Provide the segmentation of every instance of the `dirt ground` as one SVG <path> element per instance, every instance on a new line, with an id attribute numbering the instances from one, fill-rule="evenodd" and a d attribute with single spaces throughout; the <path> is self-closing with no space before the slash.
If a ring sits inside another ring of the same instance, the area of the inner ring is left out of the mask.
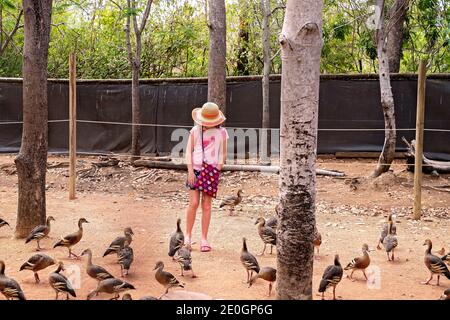
<path id="1" fill-rule="evenodd" d="M 48 169 L 47 188 L 47 214 L 55 217 L 50 238 L 43 241 L 44 253 L 61 260 L 68 266 L 81 268 L 81 288 L 76 290 L 78 299 L 86 299 L 88 292 L 96 287 L 96 282 L 85 274 L 85 260 L 69 260 L 65 248 L 51 249 L 59 237 L 77 230 L 77 221 L 82 216 L 91 223 L 85 225 L 83 240 L 73 248 L 78 255 L 86 248 L 91 248 L 94 254 L 93 262 L 103 266 L 116 276 L 121 274 L 114 255 L 101 258 L 104 251 L 115 237 L 122 234 L 123 227 L 131 226 L 135 234 L 132 245 L 136 257 L 127 280 L 138 289 L 130 293 L 135 299 L 148 295 L 159 296 L 164 290 L 155 280 L 153 269 L 156 261 L 163 260 L 167 269 L 184 282 L 187 290 L 204 293 L 218 299 L 274 299 L 275 295 L 267 297 L 268 284 L 260 279 L 250 289 L 245 285 L 246 273 L 239 260 L 243 236 L 247 237 L 250 251 L 256 255 L 263 247 L 254 224 L 255 217 L 273 215 L 278 193 L 278 176 L 273 174 L 251 173 L 224 173 L 218 199 L 214 201 L 209 240 L 213 248 L 211 253 L 201 253 L 199 249 L 201 211 L 197 215 L 194 231 L 193 267 L 199 278 L 181 277 L 179 266 L 168 257 L 168 240 L 175 227 L 176 217 L 181 217 L 184 228 L 187 193 L 184 187 L 185 173 L 180 171 L 134 168 L 121 163 L 115 167 L 79 171 L 77 200 L 68 201 L 66 157 L 51 157 L 48 162 L 62 166 Z M 424 249 L 423 242 L 427 237 L 433 241 L 435 252 L 443 247 L 448 252 L 450 248 L 450 193 L 438 191 L 427 187 L 423 189 L 424 217 L 418 222 L 410 219 L 413 201 L 412 174 L 407 172 L 401 159 L 393 166 L 393 171 L 380 179 L 368 180 L 364 178 L 374 167 L 375 160 L 330 158 L 318 160 L 318 168 L 341 170 L 347 174 L 346 179 L 317 177 L 317 221 L 323 240 L 318 259 L 314 261 L 314 299 L 320 299 L 317 290 L 323 271 L 333 260 L 334 254 L 339 253 L 343 266 L 361 253 L 361 245 L 368 242 L 370 249 L 375 249 L 382 224 L 389 212 L 395 212 L 399 244 L 395 262 L 388 262 L 385 253 L 377 250 L 370 252 L 372 270 L 379 270 L 381 283 L 375 288 L 368 288 L 361 273 L 355 272 L 356 282 L 344 278 L 336 289 L 340 299 L 438 299 L 444 289 L 450 287 L 450 280 L 441 278 L 441 287 L 420 284 L 429 274 L 423 262 Z M 36 285 L 31 271 L 19 271 L 19 266 L 35 253 L 35 243 L 25 245 L 23 240 L 14 239 L 12 229 L 4 227 L 0 229 L 0 259 L 6 261 L 6 274 L 19 282 L 28 299 L 54 299 L 54 293 L 47 280 L 52 267 L 40 272 L 42 282 Z M 3 155 L 0 160 L 0 216 L 15 225 L 17 205 L 17 176 L 8 164 L 13 162 L 13 156 Z M 222 196 L 234 193 L 239 187 L 245 191 L 245 197 L 235 216 L 228 216 L 228 212 L 218 208 Z M 450 185 L 450 176 L 432 177 L 426 176 L 424 182 L 426 186 Z M 276 257 L 267 253 L 262 257 L 257 257 L 260 265 L 276 267 Z M 80 168 L 88 168 L 96 158 L 84 158 L 79 161 Z M 96 299 L 109 299 L 108 295 L 102 294 Z M 331 299 L 331 291 L 325 297 Z"/>

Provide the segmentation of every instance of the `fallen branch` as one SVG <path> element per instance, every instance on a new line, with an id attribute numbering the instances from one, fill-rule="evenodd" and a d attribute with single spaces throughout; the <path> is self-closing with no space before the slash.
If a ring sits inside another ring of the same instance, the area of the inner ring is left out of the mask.
<path id="1" fill-rule="evenodd" d="M 221 171 L 242 171 L 259 172 L 279 174 L 279 170 L 279 166 L 269 166 L 247 165 L 224 165 Z M 186 164 L 180 163 L 154 161 L 144 160 L 135 160 L 132 164 L 137 167 L 142 167 L 164 169 L 170 169 L 187 170 Z M 344 177 L 345 173 L 338 171 L 334 170 L 316 169 L 316 173 L 317 175 L 337 177 Z"/>
<path id="2" fill-rule="evenodd" d="M 441 161 L 431 160 L 427 158 L 423 154 L 422 159 L 422 173 L 430 174 L 434 172 L 439 173 L 450 173 L 450 162 L 446 161 Z M 415 147 L 415 140 L 412 140 L 410 144 L 405 137 L 402 137 L 402 141 L 406 144 L 407 148 L 407 152 L 405 154 L 407 161 L 407 170 L 414 173 Z"/>

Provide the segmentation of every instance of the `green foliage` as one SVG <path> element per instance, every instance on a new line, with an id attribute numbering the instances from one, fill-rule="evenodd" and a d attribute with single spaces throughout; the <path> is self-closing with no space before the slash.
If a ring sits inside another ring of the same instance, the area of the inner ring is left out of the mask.
<path id="1" fill-rule="evenodd" d="M 77 70 L 79 78 L 128 78 L 132 75 L 127 56 L 124 27 L 127 14 L 141 16 L 144 0 L 139 0 L 139 10 L 126 10 L 126 0 L 54 0 L 48 70 L 51 78 L 68 78 L 68 54 L 74 50 L 77 54 Z M 145 32 L 142 36 L 142 59 L 141 76 L 145 78 L 154 77 L 190 77 L 207 76 L 209 33 L 205 11 L 205 0 L 154 0 Z M 324 44 L 322 52 L 321 71 L 325 73 L 339 73 L 376 72 L 377 53 L 373 30 L 368 29 L 365 22 L 373 12 L 370 6 L 373 2 L 358 0 L 324 0 L 323 33 Z M 405 25 L 401 66 L 401 72 L 416 72 L 419 59 L 425 57 L 431 59 L 431 72 L 450 72 L 450 2 L 446 0 L 412 0 Z M 226 0 L 227 10 L 227 75 L 262 74 L 262 32 L 261 28 L 262 14 L 259 0 Z M 23 28 L 20 28 L 0 57 L 0 77 L 20 77 L 22 65 Z M 278 37 L 282 30 L 284 9 L 276 9 L 270 17 L 271 30 L 272 74 L 281 72 Z M 8 34 L 13 29 L 21 4 L 21 0 L 0 0 L 2 35 Z M 283 6 L 286 0 L 271 0 L 271 9 Z M 386 2 L 388 7 L 394 3 L 390 0 Z"/>

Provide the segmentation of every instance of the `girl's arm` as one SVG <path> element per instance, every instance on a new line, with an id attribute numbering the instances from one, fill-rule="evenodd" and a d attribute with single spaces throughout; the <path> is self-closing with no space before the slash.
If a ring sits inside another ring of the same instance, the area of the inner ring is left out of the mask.
<path id="1" fill-rule="evenodd" d="M 227 155 L 227 139 L 225 136 L 222 141 L 222 147 L 220 151 L 219 160 L 218 169 L 221 170 L 223 166 L 226 161 Z"/>
<path id="2" fill-rule="evenodd" d="M 188 183 L 192 185 L 195 183 L 195 176 L 193 168 L 192 159 L 192 155 L 194 144 L 192 131 L 189 136 L 187 145 L 186 149 L 186 153 L 185 160 L 187 165 L 188 171 Z"/>

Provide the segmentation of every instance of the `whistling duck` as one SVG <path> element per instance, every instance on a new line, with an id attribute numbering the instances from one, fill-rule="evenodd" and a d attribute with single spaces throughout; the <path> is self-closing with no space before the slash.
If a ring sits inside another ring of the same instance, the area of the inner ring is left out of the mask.
<path id="1" fill-rule="evenodd" d="M 26 244 L 33 240 L 36 240 L 37 244 L 36 252 L 37 251 L 43 250 L 40 246 L 40 242 L 43 238 L 47 237 L 51 230 L 51 226 L 50 225 L 51 221 L 55 221 L 55 220 L 52 216 L 48 216 L 46 220 L 46 224 L 44 225 L 39 225 L 34 228 L 30 233 L 26 239 L 25 242 Z"/>
<path id="2" fill-rule="evenodd" d="M 352 276 L 355 270 L 361 270 L 366 280 L 368 279 L 365 272 L 366 268 L 370 265 L 370 257 L 368 253 L 370 251 L 368 245 L 364 243 L 362 247 L 362 251 L 363 255 L 361 257 L 357 257 L 352 260 L 344 269 L 345 270 L 352 270 L 351 275 L 350 273 L 349 279 L 353 280 Z"/>
<path id="3" fill-rule="evenodd" d="M 123 246 L 126 240 L 131 244 L 132 240 L 132 237 L 134 234 L 131 228 L 129 227 L 128 227 L 124 229 L 124 236 L 120 236 L 113 240 L 103 255 L 103 257 L 113 253 L 117 253 Z"/>
<path id="4" fill-rule="evenodd" d="M 38 271 L 42 270 L 50 266 L 55 264 L 56 262 L 54 259 L 44 254 L 40 253 L 39 253 L 30 257 L 27 262 L 26 262 L 21 266 L 19 271 L 26 270 L 30 270 L 34 272 L 34 275 L 36 283 L 40 282 Z"/>
<path id="5" fill-rule="evenodd" d="M 237 195 L 231 195 L 224 198 L 221 202 L 219 206 L 221 208 L 227 206 L 225 207 L 229 207 L 229 215 L 233 215 L 232 214 L 236 205 L 240 204 L 243 198 L 242 196 L 244 192 L 242 191 L 244 190 L 239 189 L 237 193 Z"/>
<path id="6" fill-rule="evenodd" d="M 259 278 L 260 278 L 269 282 L 269 288 L 268 297 L 269 295 L 270 297 L 273 284 L 276 280 L 276 269 L 275 269 L 271 267 L 264 267 L 260 269 L 260 271 L 255 276 L 251 277 L 250 281 L 249 282 L 249 287 L 251 287 L 254 282 Z"/>
<path id="7" fill-rule="evenodd" d="M 54 248 L 61 246 L 67 247 L 69 252 L 69 257 L 70 259 L 73 255 L 77 260 L 80 257 L 73 253 L 72 252 L 71 248 L 78 243 L 81 239 L 83 235 L 83 226 L 82 228 L 83 223 L 90 223 L 84 218 L 80 218 L 78 222 L 78 231 L 75 232 L 66 236 L 59 241 L 54 245 Z"/>
<path id="8" fill-rule="evenodd" d="M 114 278 L 115 277 L 104 268 L 100 266 L 92 264 L 92 252 L 90 249 L 86 249 L 82 252 L 81 256 L 85 256 L 86 255 L 88 256 L 86 269 L 86 273 L 92 278 L 98 281 L 99 282 L 106 279 Z"/>
<path id="9" fill-rule="evenodd" d="M 383 227 L 380 236 L 377 246 L 377 249 L 381 250 L 381 248 L 380 244 L 383 243 L 385 238 L 388 234 L 388 229 L 390 224 L 392 223 L 392 226 L 391 233 L 394 235 L 398 234 L 396 233 L 397 229 L 395 224 L 393 222 L 393 215 L 391 214 L 389 214 L 387 218 L 387 223 L 383 225 Z"/>
<path id="10" fill-rule="evenodd" d="M 432 242 L 430 239 L 426 239 L 423 245 L 427 246 L 425 253 L 424 262 L 430 272 L 430 277 L 424 282 L 421 284 L 429 284 L 435 274 L 437 274 L 437 286 L 439 286 L 440 275 L 443 275 L 450 279 L 450 272 L 448 268 L 442 259 L 437 256 L 433 255 L 431 251 L 432 249 Z"/>
<path id="11" fill-rule="evenodd" d="M 109 300 L 116 300 L 120 297 L 119 293 L 130 290 L 134 290 L 136 288 L 131 284 L 126 282 L 119 279 L 114 278 L 110 278 L 101 281 L 98 283 L 98 287 L 94 290 L 89 293 L 87 297 L 87 300 L 91 300 L 92 297 L 97 295 L 100 293 L 114 294 L 114 297 Z"/>
<path id="12" fill-rule="evenodd" d="M 179 287 L 184 288 L 184 284 L 180 283 L 173 274 L 163 270 L 164 268 L 164 264 L 162 261 L 158 261 L 155 266 L 154 270 L 157 270 L 155 274 L 155 278 L 166 290 L 159 298 L 168 293 L 169 289 L 173 287 Z"/>
<path id="13" fill-rule="evenodd" d="M 134 254 L 133 250 L 129 245 L 129 244 L 128 240 L 125 240 L 124 245 L 119 251 L 117 254 L 118 260 L 118 262 L 121 267 L 121 276 L 124 277 L 128 275 L 131 265 L 134 260 Z"/>
<path id="14" fill-rule="evenodd" d="M 266 249 L 267 244 L 271 245 L 270 246 L 270 254 L 272 254 L 272 249 L 275 244 L 276 246 L 276 240 L 277 238 L 275 230 L 269 227 L 265 226 L 265 219 L 261 217 L 260 217 L 256 220 L 255 225 L 258 225 L 258 233 L 262 240 L 264 244 L 264 246 L 262 252 L 258 255 L 264 255 L 264 253 Z"/>
<path id="15" fill-rule="evenodd" d="M 244 236 L 243 240 L 243 244 L 241 252 L 240 259 L 242 264 L 246 270 L 247 274 L 247 279 L 246 283 L 249 283 L 251 276 L 252 278 L 253 272 L 258 273 L 259 273 L 260 269 L 258 262 L 256 259 L 248 250 L 246 242 L 246 238 Z"/>
<path id="16" fill-rule="evenodd" d="M 183 246 L 184 240 L 184 236 L 183 231 L 182 231 L 180 226 L 181 222 L 181 219 L 177 219 L 177 228 L 175 233 L 171 235 L 169 246 L 169 251 L 168 253 L 169 257 L 172 257 L 172 260 L 175 260 L 174 256 L 177 251 Z"/>
<path id="17" fill-rule="evenodd" d="M 322 300 L 324 300 L 324 294 L 326 290 L 329 286 L 333 286 L 333 300 L 336 300 L 335 292 L 337 284 L 341 281 L 343 274 L 343 270 L 339 260 L 339 255 L 336 254 L 335 257 L 334 261 L 334 265 L 331 265 L 326 268 L 323 274 L 322 279 L 319 286 L 319 293 L 322 293 Z"/>
<path id="18" fill-rule="evenodd" d="M 55 291 L 56 294 L 55 299 L 56 301 L 58 298 L 59 293 L 67 294 L 66 295 L 66 300 L 69 300 L 69 295 L 76 297 L 76 294 L 74 289 L 71 283 L 70 282 L 64 275 L 60 274 L 60 272 L 65 270 L 63 263 L 64 262 L 59 262 L 57 269 L 52 273 L 49 276 L 49 282 L 51 286 Z"/>
<path id="19" fill-rule="evenodd" d="M 386 253 L 388 258 L 388 261 L 394 261 L 394 251 L 395 249 L 398 245 L 398 241 L 396 235 L 392 233 L 393 222 L 391 220 L 388 225 L 388 233 L 384 239 L 383 240 L 383 245 L 385 248 Z M 389 253 L 391 253 L 391 257 L 390 258 Z"/>
<path id="20" fill-rule="evenodd" d="M 193 270 L 192 265 L 192 258 L 190 250 L 184 247 L 183 247 L 178 250 L 177 255 L 177 261 L 180 265 L 181 271 L 181 276 L 184 276 L 184 271 L 191 271 L 192 273 L 192 278 L 195 278 L 196 276 Z"/>
<path id="21" fill-rule="evenodd" d="M 7 300 L 12 300 L 16 299 L 21 300 L 26 300 L 25 296 L 18 282 L 11 278 L 10 278 L 5 275 L 5 262 L 0 260 L 0 292 L 5 296 Z"/>

